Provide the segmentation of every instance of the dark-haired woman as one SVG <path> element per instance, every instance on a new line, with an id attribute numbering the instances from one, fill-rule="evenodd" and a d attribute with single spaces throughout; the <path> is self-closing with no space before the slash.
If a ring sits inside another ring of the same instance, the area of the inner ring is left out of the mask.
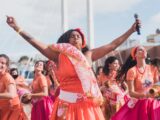
<path id="1" fill-rule="evenodd" d="M 99 87 L 102 86 L 102 83 L 104 79 L 102 78 L 104 77 L 103 72 L 103 66 L 98 66 L 96 70 L 96 76 Z"/>
<path id="2" fill-rule="evenodd" d="M 58 81 L 56 76 L 55 73 L 56 66 L 54 62 L 50 60 L 49 59 L 46 63 L 45 68 L 46 72 L 46 76 L 48 84 L 49 88 L 48 86 L 49 90 L 49 96 L 52 98 L 53 102 L 54 102 L 56 98 L 59 94 L 60 90 L 59 85 L 59 81 Z"/>
<path id="3" fill-rule="evenodd" d="M 38 61 L 35 63 L 34 70 L 34 78 L 31 85 L 32 87 L 32 92 L 31 94 L 27 94 L 26 97 L 28 99 L 32 99 L 32 104 L 33 108 L 32 106 L 31 116 L 31 120 L 49 120 L 49 116 L 51 115 L 52 110 L 52 106 L 53 102 L 48 95 L 48 86 L 46 76 L 44 76 L 42 72 L 43 72 L 44 68 L 44 62 L 42 61 Z"/>
<path id="4" fill-rule="evenodd" d="M 120 79 L 121 80 L 126 80 L 128 84 L 129 95 L 132 97 L 115 115 L 112 119 L 113 120 L 120 120 L 118 119 L 125 120 L 159 120 L 160 116 L 159 112 L 160 110 L 160 101 L 153 97 L 157 97 L 157 94 L 150 94 L 149 91 L 154 84 L 154 83 L 158 82 L 158 72 L 157 68 L 151 65 L 147 64 L 146 57 L 147 59 L 147 53 L 146 49 L 142 46 L 138 46 L 134 48 L 133 48 L 131 52 L 131 54 L 122 68 L 118 76 Z"/>
<path id="5" fill-rule="evenodd" d="M 127 103 L 128 98 L 127 94 L 128 92 L 123 89 L 121 83 L 118 83 L 116 80 L 117 73 L 120 68 L 119 60 L 114 56 L 109 56 L 105 61 L 105 63 L 103 69 L 104 76 L 103 87 L 102 85 L 101 90 L 105 99 L 105 105 L 101 107 L 103 111 L 105 116 L 106 116 L 106 120 L 110 120 L 111 116 L 115 114 L 120 108 L 121 107 L 123 106 L 126 101 Z M 125 85 L 124 83 L 123 85 Z"/>
<path id="6" fill-rule="evenodd" d="M 23 94 L 24 96 L 26 93 L 30 93 L 30 89 L 28 83 L 26 82 L 24 77 L 20 75 L 19 74 L 18 69 L 16 68 L 12 68 L 9 70 L 11 75 L 14 79 L 16 84 L 17 92 L 19 96 L 21 103 L 24 103 Z M 30 115 L 31 111 L 30 112 L 31 108 L 30 110 L 31 106 L 31 104 L 26 104 L 27 103 L 29 103 L 29 101 L 26 101 L 25 104 L 23 104 L 22 104 L 24 111 L 25 112 L 27 117 L 28 117 L 28 120 L 30 119 Z"/>
<path id="7" fill-rule="evenodd" d="M 49 46 L 37 40 L 29 35 L 17 25 L 16 20 L 12 17 L 7 17 L 7 24 L 11 27 L 16 31 L 27 41 L 36 48 L 43 54 L 48 58 L 54 61 L 57 66 L 57 70 L 55 71 L 57 78 L 60 82 L 60 94 L 56 100 L 54 104 L 53 112 L 50 120 L 60 120 L 64 119 L 69 120 L 104 120 L 103 115 L 99 106 L 103 103 L 103 98 L 100 91 L 95 77 L 91 67 L 92 61 L 96 61 L 97 59 L 101 58 L 111 51 L 118 47 L 122 43 L 136 30 L 136 24 L 139 24 L 139 21 L 133 24 L 131 28 L 125 33 L 121 36 L 116 39 L 109 44 L 94 49 L 88 50 L 82 54 L 82 50 L 86 45 L 86 41 L 84 35 L 80 29 L 73 29 L 69 30 L 63 34 L 58 40 L 58 44 L 54 44 Z"/>
<path id="8" fill-rule="evenodd" d="M 0 54 L 0 120 L 27 120 L 27 117 L 26 117 L 22 107 L 20 103 L 20 101 L 17 93 L 16 84 L 14 80 L 10 74 L 8 72 L 9 61 L 9 57 L 8 56 L 4 54 Z"/>
<path id="9" fill-rule="evenodd" d="M 11 76 L 13 77 L 16 83 L 16 86 L 18 94 L 20 98 L 22 97 L 20 93 L 24 93 L 24 91 L 27 92 L 28 91 L 29 93 L 29 86 L 26 82 L 24 77 L 20 75 L 19 76 L 18 69 L 16 68 L 11 68 L 10 71 Z"/>

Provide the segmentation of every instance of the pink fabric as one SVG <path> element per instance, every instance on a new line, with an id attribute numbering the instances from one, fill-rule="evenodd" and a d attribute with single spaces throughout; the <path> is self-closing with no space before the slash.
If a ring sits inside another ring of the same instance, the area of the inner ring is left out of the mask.
<path id="1" fill-rule="evenodd" d="M 52 109 L 53 105 L 52 107 L 53 103 L 53 102 L 50 97 L 43 97 L 43 98 L 34 103 L 32 101 L 33 107 L 31 113 L 31 120 L 49 120 L 50 115 L 52 112 L 53 107 Z"/>
<path id="2" fill-rule="evenodd" d="M 128 102 L 129 97 L 125 92 L 124 90 L 120 88 L 116 82 L 113 82 L 112 84 L 111 82 L 109 88 L 104 91 L 104 95 L 102 95 L 106 97 L 106 100 L 107 98 L 110 102 L 110 104 L 115 104 L 113 105 L 117 104 L 120 104 L 121 107 L 127 100 Z"/>
<path id="3" fill-rule="evenodd" d="M 97 84 L 94 76 L 92 76 L 93 72 L 87 61 L 84 56 L 78 49 L 74 47 L 69 44 L 55 44 L 51 46 L 52 51 L 53 50 L 57 50 L 62 53 L 59 56 L 59 62 L 57 70 L 55 72 L 60 83 L 60 89 L 65 91 L 68 92 L 77 93 L 77 95 L 84 95 L 84 93 L 91 92 L 95 96 L 94 91 L 99 93 L 96 97 L 102 96 L 98 87 L 96 89 Z M 65 117 L 65 120 L 104 120 L 104 117 L 100 108 L 99 105 L 96 104 L 96 100 L 92 98 L 89 98 L 78 100 L 74 103 L 70 103 L 70 101 L 64 101 L 58 97 L 55 101 L 54 104 L 53 111 L 50 120 L 61 120 Z M 83 73 L 82 75 L 81 77 L 81 73 Z"/>
<path id="4" fill-rule="evenodd" d="M 160 101 L 159 101 L 155 98 L 141 99 L 133 100 L 133 98 L 131 98 L 132 99 L 122 107 L 112 118 L 112 120 L 160 120 Z M 131 68 L 127 73 L 127 80 L 134 80 L 135 86 L 135 90 L 136 92 L 140 92 L 145 93 L 154 83 L 154 79 L 157 75 L 157 70 L 153 68 L 149 65 L 146 65 L 146 67 L 144 73 L 138 73 L 138 69 L 135 67 Z M 136 99 L 135 97 L 134 99 Z"/>
<path id="5" fill-rule="evenodd" d="M 133 108 L 132 108 L 128 106 L 128 102 L 113 116 L 111 120 L 159 120 L 160 118 L 160 101 L 151 99 L 140 99 L 142 100 L 138 100 Z"/>
<path id="6" fill-rule="evenodd" d="M 97 98 L 102 99 L 102 95 L 99 89 L 96 78 L 92 70 L 91 66 L 84 55 L 83 54 L 82 52 L 75 47 L 70 44 L 64 43 L 60 43 L 62 44 L 53 44 L 51 47 L 52 50 L 61 52 L 62 53 L 66 55 L 69 59 L 73 66 L 80 81 L 83 89 L 84 94 L 91 93 L 92 96 Z"/>
<path id="7" fill-rule="evenodd" d="M 54 93 L 55 94 L 51 94 L 49 95 L 53 102 L 54 103 L 56 99 L 59 95 L 60 91 L 60 90 L 59 86 L 58 89 L 57 87 Z"/>

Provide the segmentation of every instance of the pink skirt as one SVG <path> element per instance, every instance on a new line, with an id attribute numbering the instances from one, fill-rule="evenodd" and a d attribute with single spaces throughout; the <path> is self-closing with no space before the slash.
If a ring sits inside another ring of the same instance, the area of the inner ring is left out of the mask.
<path id="1" fill-rule="evenodd" d="M 33 105 L 31 113 L 31 120 L 49 120 L 49 118 L 52 112 L 53 106 L 53 102 L 50 97 L 46 96 L 48 97 L 44 97 L 37 101 L 32 101 L 32 105 Z"/>
<path id="2" fill-rule="evenodd" d="M 151 99 L 141 99 L 135 102 L 135 104 L 130 106 L 130 101 L 129 101 L 114 115 L 111 120 L 160 120 L 160 101 L 153 99 L 149 98 Z"/>

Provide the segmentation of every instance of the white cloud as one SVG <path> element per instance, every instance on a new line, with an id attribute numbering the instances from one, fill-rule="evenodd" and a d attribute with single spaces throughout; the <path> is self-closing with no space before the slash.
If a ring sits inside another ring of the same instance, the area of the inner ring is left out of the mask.
<path id="1" fill-rule="evenodd" d="M 145 30 L 147 35 L 151 34 L 155 34 L 156 29 L 159 28 L 160 28 L 160 13 L 156 13 L 158 14 L 154 14 L 154 15 L 150 17 L 150 19 L 146 22 L 144 28 L 145 26 Z"/>
<path id="2" fill-rule="evenodd" d="M 123 10 L 123 12 L 128 10 L 142 1 L 143 0 L 95 0 L 94 3 L 94 9 L 96 13 L 104 13 L 115 12 L 119 13 L 117 12 L 122 12 Z"/>
<path id="3" fill-rule="evenodd" d="M 156 24 L 159 25 L 160 25 L 160 12 L 151 17 L 151 21 Z"/>
<path id="4" fill-rule="evenodd" d="M 9 28 L 5 22 L 6 17 L 5 16 L 5 15 L 9 15 L 14 16 L 21 27 L 30 33 L 34 36 L 38 37 L 38 39 L 48 43 L 56 42 L 57 39 L 61 33 L 61 14 L 60 16 L 61 10 L 61 0 L 0 0 L 0 20 L 3 22 L 0 22 L 0 32 L 1 30 L 0 35 L 2 38 L 0 41 L 4 44 L 0 44 L 0 51 L 9 52 L 9 53 L 14 52 L 12 53 L 25 51 L 23 52 L 35 51 L 32 46 L 31 46 L 21 39 L 14 31 Z M 101 14 L 113 12 L 117 12 L 116 13 L 128 10 L 143 0 L 93 0 L 93 7 L 95 13 L 97 14 Z M 88 0 L 68 0 L 68 15 L 69 25 L 71 26 L 86 27 L 86 23 L 84 23 L 86 18 L 86 1 Z M 12 44 L 10 48 L 6 48 L 4 47 L 8 44 Z M 13 47 L 16 46 L 17 44 L 17 47 Z"/>
<path id="5" fill-rule="evenodd" d="M 5 24 L 6 19 L 5 15 L 7 15 L 14 16 L 16 19 L 18 23 L 22 28 L 30 33 L 34 36 L 39 37 L 37 38 L 48 43 L 47 41 L 54 42 L 57 40 L 57 34 L 60 34 L 61 30 L 60 10 L 60 1 L 58 0 L 55 1 L 51 0 L 43 1 L 45 0 L 5 0 L 4 2 L 0 1 L 0 17 L 1 23 L 0 21 L 1 30 L 3 30 L 0 34 L 1 37 L 3 37 L 3 39 L 1 39 L 1 43 L 3 43 L 4 44 L 0 44 L 0 50 L 6 52 L 4 51 L 8 52 L 12 51 L 8 49 L 5 47 L 9 42 L 12 49 L 13 47 L 14 49 L 15 44 L 17 44 L 17 46 L 24 46 L 23 48 L 24 52 L 29 51 L 32 46 L 28 46 L 25 44 L 28 44 L 21 39 L 20 39 L 16 33 L 8 27 L 6 23 Z M 17 47 L 11 52 L 16 52 L 18 47 Z"/>

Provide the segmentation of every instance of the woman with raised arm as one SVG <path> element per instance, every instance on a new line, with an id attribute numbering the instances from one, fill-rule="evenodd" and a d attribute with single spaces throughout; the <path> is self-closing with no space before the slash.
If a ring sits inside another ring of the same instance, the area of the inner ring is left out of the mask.
<path id="1" fill-rule="evenodd" d="M 54 104 L 53 113 L 52 111 L 51 120 L 60 120 L 64 119 L 69 120 L 105 120 L 101 110 L 99 106 L 103 103 L 103 98 L 100 91 L 95 77 L 91 67 L 92 62 L 101 58 L 111 51 L 115 49 L 129 37 L 136 30 L 136 26 L 139 22 L 134 23 L 130 29 L 122 35 L 110 43 L 95 49 L 88 50 L 82 54 L 82 48 L 86 47 L 86 40 L 84 35 L 80 29 L 73 29 L 69 30 L 60 36 L 58 40 L 57 44 L 49 45 L 49 46 L 43 43 L 32 37 L 18 26 L 18 25 L 13 17 L 7 17 L 7 24 L 11 27 L 17 32 L 28 42 L 37 49 L 44 55 L 55 62 L 57 66 L 57 70 L 55 72 L 58 79 L 60 83 L 60 94 L 56 100 Z"/>
<path id="2" fill-rule="evenodd" d="M 0 54 L 0 120 L 27 120 L 27 118 L 20 103 L 20 101 L 17 93 L 16 84 L 14 80 L 10 74 L 9 75 L 8 69 L 9 71 L 8 65 L 9 67 L 9 58 L 8 56 L 4 54 Z"/>
<path id="3" fill-rule="evenodd" d="M 153 98 L 158 96 L 150 93 L 149 92 L 150 90 L 155 83 L 158 82 L 158 72 L 157 68 L 149 64 L 147 64 L 147 53 L 146 49 L 142 46 L 136 46 L 138 47 L 134 47 L 131 51 L 131 55 L 128 58 L 124 65 L 123 64 L 122 68 L 117 77 L 118 78 L 123 81 L 126 80 L 128 84 L 128 88 L 129 94 L 131 97 L 129 101 L 113 116 L 112 120 L 159 120 L 160 116 L 159 112 L 160 110 L 160 101 L 159 101 L 155 98 Z"/>
<path id="4" fill-rule="evenodd" d="M 37 61 L 36 62 L 34 68 L 34 78 L 31 84 L 32 90 L 32 92 L 27 94 L 26 95 L 26 99 L 31 99 L 32 104 L 31 119 L 32 120 L 49 120 L 49 116 L 51 115 L 53 106 L 51 105 L 53 105 L 53 101 L 51 99 L 48 95 L 48 88 L 47 79 L 45 75 L 43 75 L 44 67 L 44 62 L 41 60 Z"/>

